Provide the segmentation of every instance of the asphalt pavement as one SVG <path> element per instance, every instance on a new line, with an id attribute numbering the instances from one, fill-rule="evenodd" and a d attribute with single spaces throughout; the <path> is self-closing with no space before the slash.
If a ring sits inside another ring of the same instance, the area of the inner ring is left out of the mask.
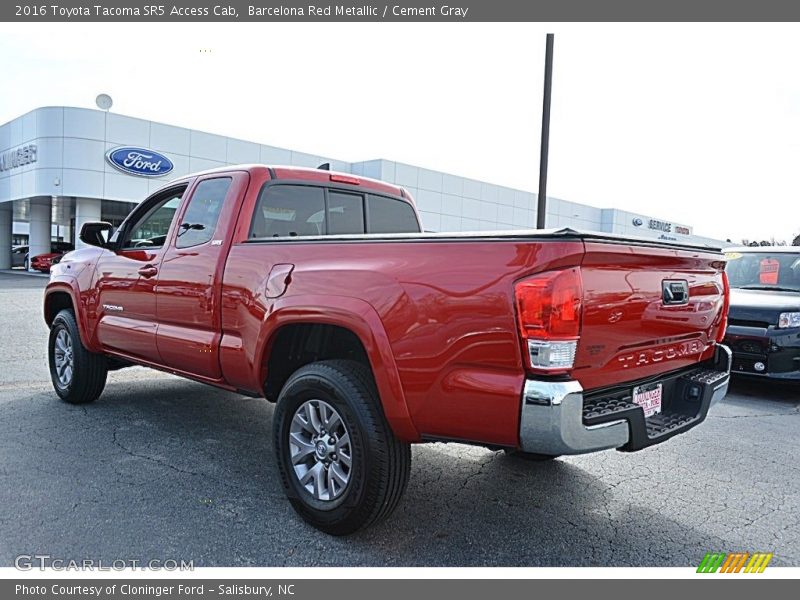
<path id="1" fill-rule="evenodd" d="M 737 379 L 728 398 L 714 409 L 704 424 L 659 446 L 629 455 L 612 451 L 536 464 L 480 448 L 453 444 L 415 446 L 410 484 L 398 511 L 382 525 L 346 538 L 333 538 L 315 530 L 297 518 L 285 498 L 271 451 L 272 405 L 138 367 L 111 373 L 104 395 L 92 405 L 79 407 L 60 402 L 50 386 L 46 355 L 47 330 L 40 312 L 45 279 L 0 273 L 0 331 L 5 345 L 0 356 L 0 566 L 11 566 L 18 555 L 42 553 L 65 559 L 124 560 L 187 560 L 202 566 L 696 566 L 707 552 L 774 552 L 773 565 L 800 566 L 800 388 Z"/>

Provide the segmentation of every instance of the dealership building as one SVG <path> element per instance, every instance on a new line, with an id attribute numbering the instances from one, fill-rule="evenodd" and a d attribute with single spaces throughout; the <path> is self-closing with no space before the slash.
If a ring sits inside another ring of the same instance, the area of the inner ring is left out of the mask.
<path id="1" fill-rule="evenodd" d="M 168 181 L 192 172 L 233 164 L 254 163 L 316 167 L 328 162 L 330 169 L 378 179 L 404 186 L 415 197 L 425 230 L 445 232 L 529 229 L 536 227 L 536 194 L 469 178 L 384 159 L 351 162 L 185 128 L 92 109 L 43 106 L 0 126 L 0 269 L 8 269 L 12 263 L 12 246 L 28 245 L 30 256 L 50 252 L 51 241 L 65 241 L 81 246 L 75 236 L 84 222 L 102 220 L 118 225 L 133 206 Z M 601 208 L 548 197 L 546 227 L 568 227 L 651 238 L 655 240 L 721 245 L 722 241 L 695 235 L 691 226 L 675 223 L 667 219 L 610 208 Z"/>

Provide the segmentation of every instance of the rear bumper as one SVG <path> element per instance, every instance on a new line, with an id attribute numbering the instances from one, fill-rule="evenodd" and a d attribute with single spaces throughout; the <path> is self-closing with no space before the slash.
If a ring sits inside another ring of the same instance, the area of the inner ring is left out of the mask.
<path id="1" fill-rule="evenodd" d="M 796 328 L 788 329 L 764 328 L 735 325 L 729 325 L 724 343 L 733 351 L 733 362 L 732 373 L 778 380 L 800 381 L 800 329 Z"/>
<path id="2" fill-rule="evenodd" d="M 664 384 L 663 413 L 645 419 L 643 410 L 631 401 L 633 384 L 598 393 L 585 393 L 578 381 L 555 381 L 527 380 L 523 392 L 520 431 L 520 447 L 525 452 L 553 455 L 579 454 L 614 448 L 626 451 L 634 451 L 662 442 L 699 424 L 704 420 L 710 407 L 721 400 L 727 394 L 732 360 L 731 352 L 726 346 L 718 345 L 714 359 L 688 371 L 670 375 L 658 380 Z"/>

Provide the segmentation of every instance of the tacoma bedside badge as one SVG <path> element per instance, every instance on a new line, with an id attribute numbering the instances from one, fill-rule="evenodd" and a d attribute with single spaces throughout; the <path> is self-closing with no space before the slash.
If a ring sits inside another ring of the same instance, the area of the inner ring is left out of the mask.
<path id="1" fill-rule="evenodd" d="M 634 387 L 633 392 L 633 402 L 643 408 L 645 418 L 661 413 L 662 403 L 662 395 L 663 387 L 661 383 L 656 384 L 651 384 Z"/>

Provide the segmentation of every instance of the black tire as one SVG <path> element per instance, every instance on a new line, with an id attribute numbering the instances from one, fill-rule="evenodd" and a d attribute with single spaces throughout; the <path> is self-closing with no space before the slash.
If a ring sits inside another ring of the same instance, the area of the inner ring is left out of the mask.
<path id="1" fill-rule="evenodd" d="M 551 461 L 559 457 L 559 455 L 553 455 L 533 453 L 524 452 L 520 450 L 510 449 L 503 449 L 506 455 L 513 458 L 530 462 L 544 462 Z"/>
<path id="2" fill-rule="evenodd" d="M 29 258 L 26 256 L 24 260 L 24 269 L 26 272 L 29 271 L 30 264 L 29 262 Z"/>
<path id="3" fill-rule="evenodd" d="M 306 365 L 294 373 L 285 384 L 278 398 L 273 423 L 273 439 L 278 466 L 284 487 L 292 506 L 303 519 L 315 527 L 331 535 L 346 535 L 385 519 L 395 510 L 407 485 L 411 460 L 410 445 L 395 438 L 384 416 L 378 394 L 370 371 L 360 363 L 344 360 L 327 360 Z M 349 435 L 352 465 L 349 469 L 349 479 L 339 498 L 319 500 L 302 485 L 293 465 L 289 439 L 293 419 L 297 411 L 310 400 L 322 401 L 337 411 Z"/>
<path id="4" fill-rule="evenodd" d="M 72 404 L 84 404 L 89 403 L 97 399 L 103 391 L 107 376 L 107 363 L 105 357 L 88 351 L 82 344 L 76 320 L 72 310 L 64 309 L 59 312 L 51 325 L 48 346 L 48 353 L 51 378 L 55 391 L 62 400 Z M 72 368 L 70 377 L 60 377 L 57 368 L 57 340 L 62 333 L 70 340 Z"/>

